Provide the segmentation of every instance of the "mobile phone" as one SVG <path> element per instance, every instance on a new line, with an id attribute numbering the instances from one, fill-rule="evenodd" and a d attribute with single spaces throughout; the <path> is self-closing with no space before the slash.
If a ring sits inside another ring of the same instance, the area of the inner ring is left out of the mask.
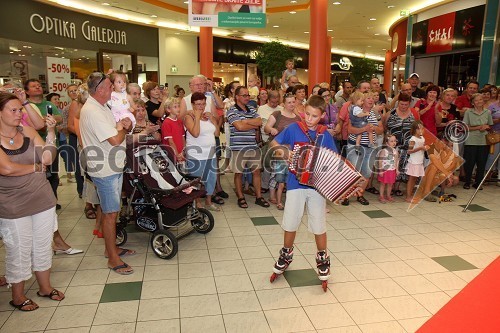
<path id="1" fill-rule="evenodd" d="M 7 91 L 9 93 L 14 94 L 16 90 L 15 88 L 8 88 Z"/>
<path id="2" fill-rule="evenodd" d="M 53 107 L 51 105 L 47 105 L 46 108 L 47 114 L 52 115 L 53 115 Z"/>
<path id="3" fill-rule="evenodd" d="M 169 84 L 167 83 L 165 83 L 165 87 L 167 87 L 168 89 Z"/>
<path id="4" fill-rule="evenodd" d="M 165 86 L 163 85 L 159 85 L 159 88 L 160 90 L 164 90 Z"/>

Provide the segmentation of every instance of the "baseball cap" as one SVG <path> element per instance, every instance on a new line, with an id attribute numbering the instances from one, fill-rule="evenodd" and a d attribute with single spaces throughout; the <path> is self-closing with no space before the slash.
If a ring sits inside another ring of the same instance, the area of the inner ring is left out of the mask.
<path id="1" fill-rule="evenodd" d="M 414 76 L 417 76 L 415 77 L 419 78 L 419 75 L 416 73 L 412 73 L 409 75 L 409 79 L 410 78 Z"/>

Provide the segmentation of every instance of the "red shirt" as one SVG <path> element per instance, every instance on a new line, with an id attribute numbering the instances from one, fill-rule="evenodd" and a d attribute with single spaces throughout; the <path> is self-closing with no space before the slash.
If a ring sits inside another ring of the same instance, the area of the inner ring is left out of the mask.
<path id="1" fill-rule="evenodd" d="M 426 112 L 424 114 L 420 114 L 420 119 L 424 125 L 425 128 L 435 136 L 437 136 L 436 118 L 436 114 L 437 110 L 436 108 L 437 102 L 435 102 L 432 108 L 431 108 Z M 427 101 L 423 101 L 421 100 L 416 103 L 415 108 L 417 108 L 421 111 L 423 109 L 427 107 Z"/>
<path id="2" fill-rule="evenodd" d="M 338 119 L 340 119 L 343 121 L 342 128 L 342 139 L 347 141 L 348 137 L 348 133 L 349 115 L 349 110 L 348 112 L 349 107 L 352 103 L 348 101 L 342 105 L 341 110 L 340 110 L 338 115 Z"/>
<path id="3" fill-rule="evenodd" d="M 465 93 L 456 98 L 454 105 L 455 104 L 458 110 L 462 110 L 465 111 L 465 109 L 473 107 L 469 98 L 466 93 Z"/>
<path id="4" fill-rule="evenodd" d="M 163 122 L 161 131 L 162 135 L 162 143 L 169 146 L 168 139 L 172 138 L 177 149 L 177 153 L 181 153 L 184 148 L 184 143 L 185 131 L 183 122 L 178 119 L 174 119 L 167 117 Z"/>

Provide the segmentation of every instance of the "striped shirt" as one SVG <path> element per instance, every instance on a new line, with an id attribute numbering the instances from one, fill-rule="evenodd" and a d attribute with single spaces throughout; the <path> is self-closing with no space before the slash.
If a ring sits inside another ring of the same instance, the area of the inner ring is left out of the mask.
<path id="1" fill-rule="evenodd" d="M 378 126 L 379 120 L 378 122 L 377 117 L 375 114 L 373 110 L 372 110 L 367 118 L 368 124 L 371 124 L 375 126 Z M 360 134 L 362 135 L 360 144 L 363 146 L 368 146 L 369 143 L 368 132 L 364 132 Z M 350 133 L 348 139 L 348 144 L 351 144 L 355 145 L 356 143 L 356 135 Z M 375 139 L 376 135 L 375 131 L 373 131 L 373 132 L 373 136 Z"/>
<path id="2" fill-rule="evenodd" d="M 244 149 L 251 149 L 249 148 L 257 149 L 256 134 L 256 129 L 252 129 L 244 131 L 240 131 L 235 128 L 233 124 L 238 121 L 240 121 L 248 119 L 252 119 L 260 117 L 257 112 L 254 108 L 248 105 L 246 106 L 246 110 L 243 110 L 236 104 L 227 111 L 227 120 L 230 126 L 230 139 L 229 146 L 231 150 L 238 151 Z"/>

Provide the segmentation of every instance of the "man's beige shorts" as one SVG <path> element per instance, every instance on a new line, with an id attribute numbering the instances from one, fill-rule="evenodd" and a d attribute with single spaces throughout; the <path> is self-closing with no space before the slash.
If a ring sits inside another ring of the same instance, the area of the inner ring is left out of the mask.
<path id="1" fill-rule="evenodd" d="M 235 173 L 243 173 L 246 167 L 252 172 L 256 170 L 260 170 L 261 166 L 261 151 L 258 147 L 257 149 L 246 149 L 238 151 L 231 151 L 231 159 L 230 164 L 231 170 Z"/>

